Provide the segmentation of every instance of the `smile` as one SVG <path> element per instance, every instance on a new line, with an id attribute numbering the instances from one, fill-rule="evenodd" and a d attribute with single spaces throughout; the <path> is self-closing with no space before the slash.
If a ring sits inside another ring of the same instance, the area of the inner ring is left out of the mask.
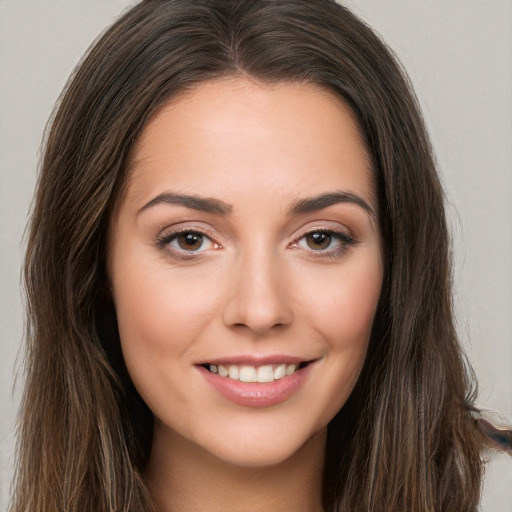
<path id="1" fill-rule="evenodd" d="M 299 390 L 308 378 L 314 364 L 318 359 L 300 362 L 268 362 L 250 365 L 247 361 L 236 364 L 234 361 L 226 362 L 205 363 L 197 366 L 204 378 L 212 387 L 218 393 L 230 401 L 243 406 L 260 408 L 276 405 L 289 399 Z"/>
<path id="2" fill-rule="evenodd" d="M 248 365 L 237 365 L 233 364 L 227 365 L 222 364 L 216 365 L 212 364 L 206 366 L 211 373 L 233 380 L 248 383 L 265 383 L 272 382 L 293 374 L 308 363 L 299 364 L 295 363 L 286 364 L 281 362 L 281 364 L 256 366 Z"/>

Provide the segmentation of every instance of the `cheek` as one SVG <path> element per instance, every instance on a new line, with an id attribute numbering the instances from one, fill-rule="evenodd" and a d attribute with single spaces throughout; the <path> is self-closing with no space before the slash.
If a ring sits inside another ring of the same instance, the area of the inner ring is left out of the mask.
<path id="1" fill-rule="evenodd" d="M 215 316 L 216 305 L 218 301 L 214 293 L 216 287 L 207 276 L 187 274 L 186 278 L 160 264 L 146 266 L 146 270 L 142 273 L 140 266 L 132 265 L 127 266 L 125 271 L 113 277 L 114 299 L 123 356 L 129 373 L 140 394 L 147 402 L 151 402 L 150 395 L 165 382 L 179 378 L 180 373 L 187 362 L 194 359 L 196 341 L 207 323 Z M 162 361 L 166 361 L 169 366 L 161 365 Z"/>
<path id="2" fill-rule="evenodd" d="M 211 306 L 203 293 L 184 293 L 172 286 L 166 286 L 162 282 L 154 283 L 148 280 L 128 291 L 123 285 L 122 298 L 116 300 L 116 309 L 122 345 L 127 348 L 144 350 L 158 358 L 161 352 L 166 352 L 171 349 L 176 352 L 186 349 L 209 316 Z"/>
<path id="3" fill-rule="evenodd" d="M 326 357 L 322 364 L 322 374 L 324 394 L 320 400 L 323 411 L 319 427 L 326 425 L 343 406 L 348 398 L 359 376 L 364 363 L 373 322 L 381 290 L 382 276 L 380 260 L 376 258 L 362 259 L 344 267 L 339 267 L 328 276 L 323 276 L 316 284 L 324 283 L 323 288 L 318 286 L 309 295 L 308 303 L 304 307 L 304 311 L 309 311 L 310 324 L 326 343 Z"/>
<path id="4" fill-rule="evenodd" d="M 324 287 L 311 288 L 315 291 L 309 293 L 309 299 L 304 309 L 309 312 L 309 316 L 319 329 L 330 342 L 333 349 L 357 349 L 362 346 L 366 349 L 381 290 L 382 276 L 380 261 L 375 257 L 368 262 L 361 260 L 323 277 Z"/>

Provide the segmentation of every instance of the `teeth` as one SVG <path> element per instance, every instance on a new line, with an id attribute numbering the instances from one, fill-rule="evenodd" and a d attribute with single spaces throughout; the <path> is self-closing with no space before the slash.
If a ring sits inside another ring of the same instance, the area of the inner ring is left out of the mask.
<path id="1" fill-rule="evenodd" d="M 257 375 L 257 381 L 260 382 L 272 382 L 274 379 L 274 372 L 272 368 L 272 366 L 260 366 L 262 367 L 258 367 L 256 371 Z"/>
<path id="2" fill-rule="evenodd" d="M 299 364 L 284 364 L 272 365 L 255 366 L 245 365 L 242 366 L 232 365 L 227 366 L 223 365 L 209 365 L 209 371 L 222 377 L 226 377 L 235 380 L 248 383 L 253 383 L 257 382 L 262 383 L 271 382 L 293 374 L 299 369 Z"/>
<path id="3" fill-rule="evenodd" d="M 276 379 L 277 380 L 286 376 L 286 364 L 281 364 L 275 369 L 274 374 L 274 379 Z"/>
<path id="4" fill-rule="evenodd" d="M 239 370 L 237 366 L 233 365 L 232 364 L 229 368 L 228 373 L 229 378 L 234 380 L 238 380 L 239 376 Z"/>
<path id="5" fill-rule="evenodd" d="M 298 367 L 298 365 L 293 364 L 289 364 L 287 365 L 286 366 L 286 374 L 287 376 L 293 374 L 296 370 Z"/>
<path id="6" fill-rule="evenodd" d="M 239 375 L 239 380 L 242 382 L 247 382 L 251 383 L 257 381 L 257 375 L 256 368 L 253 366 L 243 366 L 240 368 Z"/>

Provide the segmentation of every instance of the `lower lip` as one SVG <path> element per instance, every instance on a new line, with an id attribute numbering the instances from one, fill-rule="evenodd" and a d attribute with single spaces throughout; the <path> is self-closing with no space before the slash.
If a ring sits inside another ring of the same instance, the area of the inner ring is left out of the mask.
<path id="1" fill-rule="evenodd" d="M 266 383 L 247 383 L 220 376 L 212 373 L 202 366 L 197 367 L 205 379 L 220 395 L 236 404 L 249 407 L 258 408 L 269 407 L 283 402 L 290 398 L 303 384 L 309 375 L 313 363 L 311 363 L 291 375 Z"/>

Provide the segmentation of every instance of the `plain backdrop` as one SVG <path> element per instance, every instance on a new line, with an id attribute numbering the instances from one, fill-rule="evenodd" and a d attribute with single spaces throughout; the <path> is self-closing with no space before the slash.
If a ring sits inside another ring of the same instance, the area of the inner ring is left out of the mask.
<path id="1" fill-rule="evenodd" d="M 351 0 L 345 3 L 375 28 L 395 51 L 409 73 L 418 95 L 430 130 L 448 200 L 455 255 L 454 281 L 458 331 L 479 380 L 479 405 L 500 411 L 510 422 L 512 415 L 512 0 Z M 39 147 L 47 118 L 72 69 L 94 38 L 132 2 L 125 0 L 0 0 L 0 371 L 0 511 L 6 510 L 12 473 L 15 420 L 22 384 L 20 347 L 23 334 L 23 310 L 19 284 L 23 247 L 22 237 L 36 177 Z M 487 512 L 506 512 L 512 509 L 512 458 L 506 455 L 492 456 L 488 468 L 481 510 Z"/>

